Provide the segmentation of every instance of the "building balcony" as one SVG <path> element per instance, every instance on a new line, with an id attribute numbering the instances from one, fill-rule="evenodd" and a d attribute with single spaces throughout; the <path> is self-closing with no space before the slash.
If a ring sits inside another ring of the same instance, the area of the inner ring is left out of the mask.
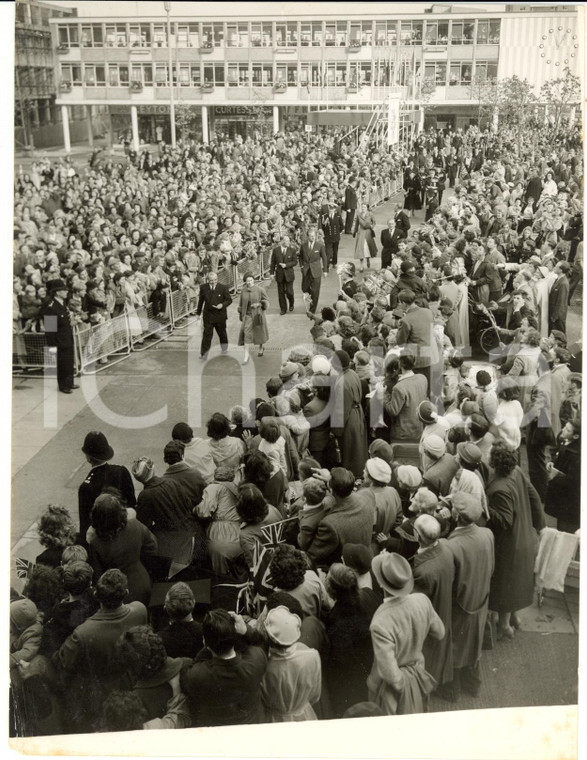
<path id="1" fill-rule="evenodd" d="M 286 82 L 278 82 L 273 86 L 273 91 L 276 93 L 284 93 L 288 90 L 288 86 Z"/>
<path id="2" fill-rule="evenodd" d="M 359 40 L 352 40 L 348 43 L 346 48 L 347 52 L 357 52 L 361 50 L 362 48 L 362 42 Z"/>
<path id="3" fill-rule="evenodd" d="M 215 88 L 216 87 L 212 84 L 202 84 L 201 89 L 202 93 L 206 94 L 214 92 Z"/>
<path id="4" fill-rule="evenodd" d="M 56 49 L 57 53 L 61 55 L 67 53 L 71 50 L 70 49 L 69 45 L 62 43 L 58 45 Z"/>
<path id="5" fill-rule="evenodd" d="M 72 83 L 68 81 L 64 81 L 59 84 L 59 92 L 63 93 L 67 93 L 72 91 Z"/>
<path id="6" fill-rule="evenodd" d="M 212 42 L 203 42 L 200 47 L 199 50 L 201 54 L 205 54 L 210 53 L 214 50 L 214 46 Z"/>
<path id="7" fill-rule="evenodd" d="M 138 81 L 132 81 L 129 86 L 131 93 L 134 92 L 140 92 L 143 90 L 143 86 L 142 82 Z"/>

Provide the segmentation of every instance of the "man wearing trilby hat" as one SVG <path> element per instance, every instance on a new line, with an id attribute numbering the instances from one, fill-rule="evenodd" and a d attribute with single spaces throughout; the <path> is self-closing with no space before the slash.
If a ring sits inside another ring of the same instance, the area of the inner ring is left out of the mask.
<path id="1" fill-rule="evenodd" d="M 48 282 L 48 291 L 51 299 L 44 312 L 44 327 L 46 339 L 50 354 L 56 355 L 58 385 L 60 392 L 69 394 L 80 386 L 74 384 L 74 341 L 72 325 L 69 310 L 65 304 L 68 294 L 68 287 L 62 280 L 58 279 Z"/>
<path id="2" fill-rule="evenodd" d="M 429 693 L 436 687 L 436 681 L 426 670 L 422 648 L 428 634 L 436 639 L 442 639 L 446 629 L 427 596 L 419 593 L 412 593 L 414 582 L 411 568 L 407 560 L 398 554 L 385 552 L 373 558 L 372 570 L 384 594 L 384 602 L 376 611 L 370 626 L 374 655 L 373 666 L 367 682 L 370 701 L 376 702 L 387 715 L 420 713 L 426 711 Z"/>

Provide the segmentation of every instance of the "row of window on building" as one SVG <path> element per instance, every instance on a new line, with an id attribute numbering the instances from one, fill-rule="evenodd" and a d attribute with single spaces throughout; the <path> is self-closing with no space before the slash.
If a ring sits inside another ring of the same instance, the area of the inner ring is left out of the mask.
<path id="1" fill-rule="evenodd" d="M 409 85 L 414 69 L 411 61 L 403 61 L 398 65 L 388 61 L 340 61 L 342 62 L 276 64 L 268 63 L 212 63 L 208 64 L 192 63 L 178 64 L 173 70 L 173 85 L 189 87 L 214 86 L 269 87 L 279 84 L 286 86 L 331 87 Z M 91 64 L 61 64 L 61 82 L 67 86 L 129 86 L 133 83 L 143 86 L 169 86 L 169 69 L 166 63 L 151 64 L 144 63 L 130 64 L 110 63 L 106 65 Z M 462 86 L 478 80 L 497 77 L 497 63 L 485 61 L 425 62 L 424 78 L 434 80 L 437 86 Z M 419 76 L 419 63 L 415 73 Z"/>
<path id="2" fill-rule="evenodd" d="M 500 19 L 479 19 L 475 20 L 432 21 L 400 21 L 396 20 L 370 21 L 254 22 L 172 23 L 172 45 L 179 47 L 211 48 L 218 47 L 242 47 L 353 46 L 422 45 L 441 45 L 500 44 Z M 167 47 L 167 25 L 154 23 L 122 23 L 110 24 L 92 23 L 88 24 L 69 24 L 58 27 L 59 43 L 61 47 Z"/>

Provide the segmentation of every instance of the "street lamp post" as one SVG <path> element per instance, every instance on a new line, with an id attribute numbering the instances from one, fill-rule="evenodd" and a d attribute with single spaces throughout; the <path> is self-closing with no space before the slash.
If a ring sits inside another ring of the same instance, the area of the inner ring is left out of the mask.
<path id="1" fill-rule="evenodd" d="M 175 112 L 174 93 L 173 72 L 173 68 L 171 44 L 171 31 L 170 16 L 171 2 L 167 0 L 164 3 L 165 10 L 167 15 L 167 29 L 169 61 L 169 73 L 170 95 L 171 144 L 174 149 L 176 146 L 176 135 Z"/>

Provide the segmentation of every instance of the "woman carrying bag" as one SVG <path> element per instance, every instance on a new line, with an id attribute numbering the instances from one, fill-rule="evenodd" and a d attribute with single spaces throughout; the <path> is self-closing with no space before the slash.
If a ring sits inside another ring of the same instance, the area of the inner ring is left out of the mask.
<path id="1" fill-rule="evenodd" d="M 264 356 L 264 345 L 269 339 L 267 322 L 265 312 L 269 303 L 268 297 L 264 289 L 255 283 L 253 275 L 246 272 L 243 277 L 243 283 L 238 310 L 242 324 L 239 336 L 238 345 L 245 346 L 245 356 L 242 363 L 246 364 L 250 357 L 246 345 L 253 344 L 259 345 L 258 356 Z"/>

